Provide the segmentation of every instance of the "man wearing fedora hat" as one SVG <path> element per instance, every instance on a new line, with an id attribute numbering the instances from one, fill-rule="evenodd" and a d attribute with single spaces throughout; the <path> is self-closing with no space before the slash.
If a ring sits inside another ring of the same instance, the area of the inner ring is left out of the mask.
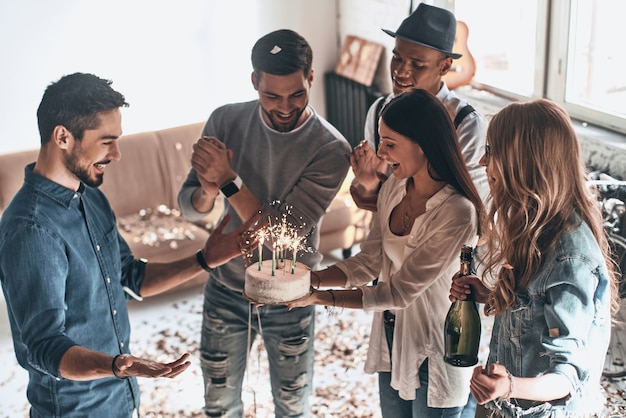
<path id="1" fill-rule="evenodd" d="M 454 59 L 463 56 L 452 51 L 456 33 L 456 18 L 452 13 L 444 9 L 420 3 L 416 10 L 402 22 L 397 31 L 382 29 L 386 33 L 396 39 L 390 64 L 390 70 L 392 85 L 392 93 L 375 101 L 367 112 L 364 133 L 364 139 L 354 150 L 351 156 L 351 162 L 355 175 L 355 181 L 351 189 L 352 196 L 359 207 L 375 211 L 378 190 L 387 173 L 386 164 L 375 155 L 378 145 L 378 118 L 381 108 L 394 96 L 416 88 L 425 89 L 434 94 L 443 103 L 455 125 L 463 156 L 475 184 L 484 202 L 489 192 L 485 170 L 479 164 L 484 149 L 487 123 L 484 118 L 465 101 L 448 88 L 442 78 L 450 71 Z"/>

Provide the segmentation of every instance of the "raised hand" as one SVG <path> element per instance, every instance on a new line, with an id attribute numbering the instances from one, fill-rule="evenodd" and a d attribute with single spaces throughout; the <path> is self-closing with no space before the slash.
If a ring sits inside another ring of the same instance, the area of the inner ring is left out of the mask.
<path id="1" fill-rule="evenodd" d="M 378 157 L 367 141 L 365 140 L 354 148 L 350 156 L 350 161 L 352 169 L 355 175 L 355 181 L 350 188 L 351 195 L 357 207 L 372 211 L 377 211 L 377 199 L 379 184 L 387 179 L 386 171 L 387 165 L 384 160 Z"/>
<path id="2" fill-rule="evenodd" d="M 205 260 L 210 267 L 215 267 L 225 263 L 239 255 L 247 255 L 256 244 L 254 232 L 262 226 L 259 222 L 260 215 L 256 215 L 252 217 L 238 228 L 224 235 L 223 230 L 227 226 L 231 219 L 231 214 L 226 214 L 223 218 L 220 223 L 211 234 L 206 242 L 204 252 Z"/>
<path id="3" fill-rule="evenodd" d="M 232 150 L 227 149 L 224 143 L 220 141 L 215 137 L 207 136 L 203 136 L 194 144 L 191 161 L 191 165 L 195 170 L 203 190 L 208 193 L 217 194 L 220 186 L 236 176 L 230 165 L 231 160 L 233 155 Z"/>
<path id="4" fill-rule="evenodd" d="M 380 181 L 386 179 L 387 165 L 383 159 L 379 158 L 366 140 L 363 140 L 354 148 L 350 156 L 350 163 L 357 181 L 361 184 L 367 193 L 376 193 Z"/>

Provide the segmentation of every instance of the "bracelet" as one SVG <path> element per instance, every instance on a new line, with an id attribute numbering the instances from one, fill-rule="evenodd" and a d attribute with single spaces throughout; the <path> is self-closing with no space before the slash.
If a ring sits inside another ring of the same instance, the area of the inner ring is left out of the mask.
<path id="1" fill-rule="evenodd" d="M 331 289 L 327 289 L 327 292 L 329 292 L 332 298 L 332 307 L 326 305 L 325 308 L 326 311 L 329 316 L 333 316 L 336 312 L 336 306 L 335 308 L 336 302 L 336 301 L 334 293 Z"/>
<path id="2" fill-rule="evenodd" d="M 515 388 L 515 382 L 514 378 L 511 373 L 507 370 L 507 375 L 509 379 L 510 385 L 508 393 L 504 396 L 502 397 L 505 399 L 510 399 L 511 395 L 513 392 Z"/>
<path id="3" fill-rule="evenodd" d="M 116 369 L 118 369 L 118 371 L 120 371 L 115 365 L 115 363 L 118 357 L 119 357 L 123 354 L 117 354 L 113 359 L 111 365 L 111 369 L 114 376 L 119 380 L 125 380 L 129 377 L 127 376 L 121 376 L 116 373 Z"/>
<path id="4" fill-rule="evenodd" d="M 209 273 L 213 271 L 211 267 L 210 268 L 206 262 L 206 260 L 204 254 L 202 250 L 198 250 L 196 254 L 196 259 L 201 268 Z"/>

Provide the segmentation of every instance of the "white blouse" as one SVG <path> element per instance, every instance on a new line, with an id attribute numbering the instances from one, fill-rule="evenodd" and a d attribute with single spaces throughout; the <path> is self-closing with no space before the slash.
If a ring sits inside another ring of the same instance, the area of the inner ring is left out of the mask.
<path id="1" fill-rule="evenodd" d="M 374 216 L 371 230 L 359 253 L 336 264 L 347 276 L 346 288 L 359 287 L 363 290 L 363 310 L 374 312 L 365 370 L 369 374 L 381 371 L 391 371 L 391 386 L 399 392 L 400 397 L 406 400 L 415 400 L 415 390 L 420 387 L 418 370 L 425 359 L 429 360 L 428 406 L 439 408 L 461 406 L 467 403 L 472 367 L 464 368 L 451 366 L 444 362 L 444 320 L 451 303 L 448 298 L 452 276 L 458 271 L 461 246 L 465 244 L 475 246 L 477 239 L 477 216 L 474 206 L 451 186 L 446 186 L 427 201 L 426 212 L 416 219 L 404 246 L 393 245 L 389 238 L 389 222 L 391 213 L 406 193 L 406 179 L 398 179 L 392 174 L 381 188 L 378 199 L 378 210 Z M 391 368 L 385 335 L 382 314 L 385 309 L 396 313 Z M 403 260 L 401 267 L 396 269 L 393 260 Z M 377 276 L 379 280 L 377 286 L 367 286 Z"/>

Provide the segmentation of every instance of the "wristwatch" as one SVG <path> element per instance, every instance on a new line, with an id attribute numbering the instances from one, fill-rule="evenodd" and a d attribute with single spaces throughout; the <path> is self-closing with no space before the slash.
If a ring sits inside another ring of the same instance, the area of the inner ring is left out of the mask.
<path id="1" fill-rule="evenodd" d="M 235 179 L 228 182 L 224 185 L 220 187 L 220 190 L 225 197 L 227 198 L 233 195 L 239 191 L 242 185 L 242 179 L 241 179 L 238 174 Z"/>
<path id="2" fill-rule="evenodd" d="M 207 263 L 203 252 L 202 249 L 201 249 L 196 252 L 196 259 L 198 263 L 202 268 L 204 270 L 208 272 L 212 272 L 214 268 L 209 267 Z"/>

